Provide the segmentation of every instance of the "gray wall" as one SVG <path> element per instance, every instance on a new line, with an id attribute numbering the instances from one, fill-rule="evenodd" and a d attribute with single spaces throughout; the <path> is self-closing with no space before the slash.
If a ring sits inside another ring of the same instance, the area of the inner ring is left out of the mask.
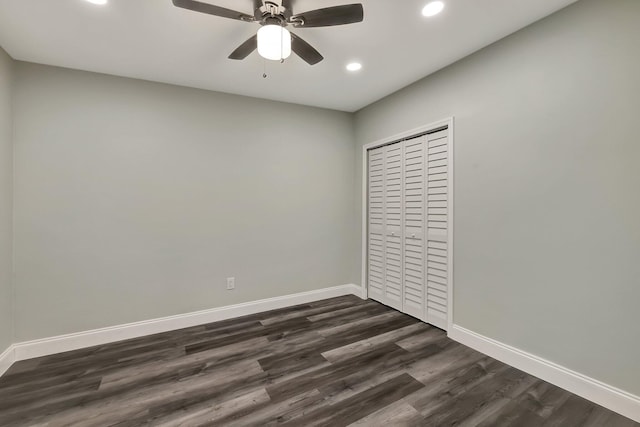
<path id="1" fill-rule="evenodd" d="M 13 237 L 12 226 L 13 192 L 12 184 L 13 176 L 13 162 L 12 133 L 13 129 L 12 106 L 13 61 L 0 46 L 0 355 L 13 341 L 12 290 L 12 247 Z"/>
<path id="2" fill-rule="evenodd" d="M 16 213 L 16 340 L 20 341 L 91 329 L 350 283 L 355 250 L 353 209 L 355 149 L 352 118 L 349 114 L 31 64 L 17 63 L 15 143 L 16 159 L 15 203 Z M 227 276 L 236 277 L 236 290 L 226 291 Z"/>
<path id="3" fill-rule="evenodd" d="M 356 118 L 357 142 L 361 145 L 450 116 L 455 116 L 455 324 L 545 358 L 640 396 L 640 332 L 640 287 L 640 56 L 637 51 L 640 44 L 640 0 L 583 0 L 359 112 Z M 361 178 L 361 158 L 357 177 Z"/>

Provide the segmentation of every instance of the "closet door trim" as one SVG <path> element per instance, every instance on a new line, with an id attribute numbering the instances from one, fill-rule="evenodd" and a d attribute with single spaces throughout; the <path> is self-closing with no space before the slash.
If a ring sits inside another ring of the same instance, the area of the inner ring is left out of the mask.
<path id="1" fill-rule="evenodd" d="M 454 279 L 453 275 L 454 267 L 453 259 L 454 247 L 454 186 L 454 117 L 449 117 L 444 119 L 364 145 L 362 153 L 362 229 L 361 256 L 362 298 L 368 298 L 368 196 L 368 151 L 375 148 L 395 143 L 447 127 L 449 132 L 448 151 L 448 187 L 447 192 L 449 203 L 449 209 L 447 221 L 449 247 L 447 258 L 449 267 L 448 271 L 447 328 L 450 332 L 453 325 L 454 301 Z"/>

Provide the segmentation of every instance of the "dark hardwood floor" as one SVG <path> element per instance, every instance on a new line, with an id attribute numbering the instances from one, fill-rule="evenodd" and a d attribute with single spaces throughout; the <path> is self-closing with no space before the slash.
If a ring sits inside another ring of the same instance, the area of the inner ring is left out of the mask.
<path id="1" fill-rule="evenodd" d="M 531 426 L 594 427 L 639 426 L 632 421 L 448 339 L 442 331 L 374 302 L 347 296 L 176 331 L 16 363 L 0 380 L 0 426 L 199 426 L 203 425 L 242 426 L 290 425 L 295 426 Z"/>

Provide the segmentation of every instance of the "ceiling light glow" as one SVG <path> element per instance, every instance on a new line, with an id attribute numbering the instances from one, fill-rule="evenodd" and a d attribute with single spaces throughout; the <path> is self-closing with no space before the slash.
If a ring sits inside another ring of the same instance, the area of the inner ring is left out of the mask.
<path id="1" fill-rule="evenodd" d="M 353 72 L 358 71 L 362 69 L 362 64 L 361 64 L 357 62 L 351 62 L 353 63 L 349 63 L 346 67 L 347 70 Z"/>
<path id="2" fill-rule="evenodd" d="M 285 28 L 278 25 L 263 25 L 258 31 L 257 35 L 258 53 L 264 58 L 270 60 L 282 60 L 288 58 L 291 54 L 291 33 Z"/>
<path id="3" fill-rule="evenodd" d="M 440 13 L 444 8 L 444 3 L 441 1 L 434 1 L 429 3 L 423 8 L 422 12 L 423 16 L 428 17 L 434 16 Z"/>
<path id="4" fill-rule="evenodd" d="M 88 1 L 90 3 L 97 5 L 103 5 L 107 4 L 108 0 L 85 0 Z"/>

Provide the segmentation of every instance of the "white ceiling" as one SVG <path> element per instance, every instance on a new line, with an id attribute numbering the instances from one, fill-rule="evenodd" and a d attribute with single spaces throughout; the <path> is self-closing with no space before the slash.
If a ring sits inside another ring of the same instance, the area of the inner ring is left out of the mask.
<path id="1" fill-rule="evenodd" d="M 230 52 L 257 31 L 258 25 L 201 14 L 174 7 L 170 0 L 110 0 L 107 6 L 96 6 L 84 0 L 0 0 L 0 44 L 14 59 L 206 89 L 347 111 L 355 111 L 562 8 L 576 0 L 445 0 L 446 7 L 443 13 L 433 18 L 425 18 L 419 13 L 428 0 L 362 0 L 366 17 L 363 23 L 337 27 L 293 30 L 319 50 L 326 59 L 319 64 L 311 67 L 294 55 L 283 64 L 267 62 L 268 79 L 262 79 L 264 62 L 255 51 L 244 61 L 226 60 Z M 359 0 L 298 0 L 293 3 L 295 12 L 355 2 Z M 225 7 L 251 14 L 252 0 L 204 0 Z M 364 68 L 355 74 L 347 72 L 344 65 L 353 59 L 363 63 Z"/>

